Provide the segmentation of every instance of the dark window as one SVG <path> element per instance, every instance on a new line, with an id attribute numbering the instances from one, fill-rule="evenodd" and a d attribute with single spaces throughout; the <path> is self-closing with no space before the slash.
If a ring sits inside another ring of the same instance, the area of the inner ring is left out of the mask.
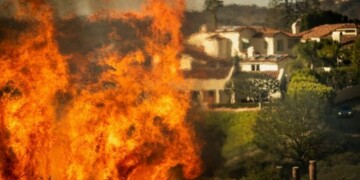
<path id="1" fill-rule="evenodd" d="M 284 49 L 284 41 L 282 40 L 277 40 L 276 46 L 277 44 L 276 48 L 277 46 L 277 51 L 283 51 Z"/>
<path id="2" fill-rule="evenodd" d="M 251 66 L 251 70 L 254 71 L 260 71 L 260 65 L 258 64 L 252 64 Z"/>

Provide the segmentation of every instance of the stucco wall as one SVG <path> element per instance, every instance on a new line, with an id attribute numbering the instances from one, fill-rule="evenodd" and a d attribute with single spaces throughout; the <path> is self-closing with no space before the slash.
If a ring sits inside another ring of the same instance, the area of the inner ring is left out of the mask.
<path id="1" fill-rule="evenodd" d="M 241 71 L 247 71 L 245 72 L 252 71 L 251 67 L 253 63 L 254 64 L 259 64 L 260 71 L 278 71 L 278 65 L 274 63 L 257 63 L 256 62 L 252 63 L 240 64 Z"/>
<path id="2" fill-rule="evenodd" d="M 240 51 L 245 50 L 247 49 L 244 49 L 244 45 L 243 42 L 250 43 L 250 47 L 251 45 L 251 40 L 255 32 L 254 30 L 250 29 L 245 29 L 241 31 L 240 34 L 239 49 Z"/>
<path id="3" fill-rule="evenodd" d="M 287 54 L 291 53 L 291 49 L 288 48 L 288 38 L 289 40 L 288 36 L 285 35 L 281 33 L 274 35 L 273 45 L 274 49 L 274 54 Z M 277 46 L 277 41 L 278 41 L 281 40 L 283 41 L 283 49 L 282 51 L 278 51 Z"/>
<path id="4" fill-rule="evenodd" d="M 240 44 L 239 40 L 240 34 L 237 32 L 223 32 L 225 33 L 220 33 L 220 35 L 230 40 L 231 42 L 231 48 L 230 46 L 231 50 L 231 56 L 234 56 L 239 55 L 240 51 L 239 53 L 239 46 Z"/>
<path id="5" fill-rule="evenodd" d="M 203 43 L 204 49 L 207 54 L 211 56 L 218 57 L 219 53 L 219 48 L 218 44 L 219 45 L 218 41 L 217 41 L 214 39 L 210 40 L 207 40 L 203 41 Z"/>
<path id="6" fill-rule="evenodd" d="M 191 70 L 191 63 L 193 58 L 191 56 L 184 54 L 182 56 L 181 54 L 180 65 L 180 69 L 183 70 Z"/>
<path id="7" fill-rule="evenodd" d="M 263 54 L 267 54 L 267 50 L 264 46 L 265 42 L 267 43 L 264 38 L 252 38 L 251 41 L 251 46 L 255 47 L 254 48 L 256 53 Z"/>
<path id="8" fill-rule="evenodd" d="M 271 37 L 265 37 L 265 41 L 266 41 L 268 45 L 267 52 L 266 54 L 269 55 L 274 54 L 274 39 Z"/>

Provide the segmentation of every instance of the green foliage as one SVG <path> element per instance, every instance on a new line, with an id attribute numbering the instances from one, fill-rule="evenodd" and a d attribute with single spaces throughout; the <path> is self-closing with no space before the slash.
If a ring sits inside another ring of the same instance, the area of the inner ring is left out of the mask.
<path id="1" fill-rule="evenodd" d="M 319 4 L 320 6 L 319 0 L 294 1 L 286 0 L 271 0 L 269 4 L 270 9 L 268 19 L 276 28 L 285 29 L 289 29 L 294 21 L 305 14 L 316 11 L 319 9 Z"/>
<path id="2" fill-rule="evenodd" d="M 259 114 L 254 128 L 255 136 L 254 141 L 262 150 L 277 157 L 276 159 L 280 161 L 290 160 L 304 166 L 309 159 L 320 159 L 330 151 L 333 144 L 330 137 L 331 132 L 326 122 L 329 118 L 330 114 L 327 101 L 315 94 L 307 92 L 290 96 L 286 96 L 284 100 L 280 100 L 265 108 Z"/>
<path id="3" fill-rule="evenodd" d="M 280 82 L 276 79 L 274 79 L 265 75 L 256 73 L 247 73 L 241 72 L 243 73 L 239 73 L 234 77 L 233 82 L 235 90 L 236 98 L 237 101 L 241 101 L 241 99 L 249 97 L 249 98 L 260 101 L 264 98 L 266 98 L 271 94 L 269 93 L 274 93 L 280 91 Z"/>
<path id="4" fill-rule="evenodd" d="M 334 68 L 329 72 L 323 72 L 319 73 L 322 79 L 322 81 L 335 90 L 338 90 L 342 89 L 355 85 L 359 84 L 359 75 L 358 75 L 353 67 L 337 67 L 339 68 Z"/>
<path id="5" fill-rule="evenodd" d="M 315 75 L 314 71 L 302 70 L 303 71 L 298 71 L 293 74 L 289 83 L 288 88 L 287 94 L 293 96 L 300 93 L 306 92 L 310 92 L 315 94 L 321 97 L 328 98 L 332 98 L 334 94 L 332 87 L 327 86 L 320 83 L 319 82 Z"/>
<path id="6" fill-rule="evenodd" d="M 245 112 L 209 112 L 205 117 L 205 121 L 210 125 L 218 126 L 222 130 L 226 136 L 225 144 L 222 148 L 222 155 L 228 159 L 231 158 L 237 154 L 236 151 L 243 146 L 252 143 L 254 136 L 252 129 L 255 124 L 257 113 L 256 111 L 249 111 Z"/>
<path id="7" fill-rule="evenodd" d="M 279 180 L 282 178 L 278 177 L 278 176 L 276 171 L 274 167 L 267 167 L 263 168 L 255 167 L 256 168 L 249 169 L 247 172 L 245 177 L 240 179 L 243 180 Z"/>
<path id="8" fill-rule="evenodd" d="M 217 27 L 217 23 L 218 19 L 217 18 L 217 14 L 216 14 L 218 9 L 222 7 L 223 7 L 223 1 L 221 0 L 205 0 L 205 5 L 204 3 L 205 9 L 205 10 L 210 12 L 212 16 L 213 25 L 213 29 L 216 29 Z"/>
<path id="9" fill-rule="evenodd" d="M 355 69 L 357 73 L 360 73 L 360 39 L 356 40 L 352 47 L 350 49 L 350 56 L 351 66 Z"/>
<path id="10" fill-rule="evenodd" d="M 321 179 L 339 179 L 354 180 L 358 179 L 359 176 L 360 178 L 360 154 L 358 153 L 346 152 L 348 153 L 338 154 L 334 155 L 318 163 L 318 178 Z"/>
<path id="11" fill-rule="evenodd" d="M 302 17 L 300 23 L 300 27 L 301 31 L 305 31 L 317 26 L 325 24 L 348 23 L 349 21 L 348 17 L 342 15 L 332 11 L 315 11 L 307 14 Z"/>
<path id="12" fill-rule="evenodd" d="M 312 70 L 313 66 L 335 66 L 337 63 L 337 58 L 339 55 L 340 46 L 339 43 L 329 40 L 324 39 L 326 40 L 321 40 L 320 42 L 312 41 L 308 41 L 304 43 L 300 43 L 294 47 L 294 53 L 296 54 L 298 62 L 300 62 L 304 63 L 304 66 L 310 67 Z"/>

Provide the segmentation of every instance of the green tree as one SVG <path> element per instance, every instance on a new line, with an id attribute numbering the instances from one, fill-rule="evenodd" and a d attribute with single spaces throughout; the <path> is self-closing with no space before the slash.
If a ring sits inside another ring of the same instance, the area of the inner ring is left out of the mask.
<path id="1" fill-rule="evenodd" d="M 305 66 L 311 68 L 309 69 L 314 69 L 315 66 L 332 66 L 332 67 L 336 66 L 337 62 L 337 58 L 339 57 L 340 53 L 340 44 L 337 42 L 325 39 L 326 40 L 321 40 L 320 42 L 312 41 L 308 41 L 304 43 L 300 43 L 294 47 L 294 53 L 295 53 L 297 57 L 297 61 L 303 63 L 304 65 Z"/>
<path id="2" fill-rule="evenodd" d="M 280 91 L 280 83 L 278 80 L 268 76 L 260 74 L 247 73 L 241 72 L 243 73 L 238 73 L 234 78 L 233 82 L 235 90 L 234 90 L 238 100 L 249 97 L 251 99 L 261 102 L 263 98 L 267 98 L 271 93 L 274 93 Z"/>
<path id="3" fill-rule="evenodd" d="M 314 11 L 304 15 L 301 19 L 300 23 L 300 27 L 301 31 L 303 31 L 308 30 L 314 27 L 325 24 L 347 23 L 349 20 L 347 16 L 344 16 L 335 12 L 331 11 Z"/>
<path id="4" fill-rule="evenodd" d="M 289 29 L 294 21 L 305 14 L 318 10 L 320 6 L 320 4 L 319 0 L 297 0 L 293 1 L 287 0 L 271 0 L 269 4 L 270 9 L 269 13 L 268 20 L 271 21 L 272 25 L 278 28 L 285 29 Z"/>
<path id="5" fill-rule="evenodd" d="M 287 93 L 290 95 L 295 95 L 304 92 L 310 92 L 315 94 L 321 97 L 328 98 L 329 100 L 333 97 L 334 93 L 332 87 L 327 86 L 323 84 L 321 84 L 316 76 L 317 75 L 314 71 L 306 70 L 296 71 L 292 76 L 291 79 L 288 85 L 288 89 Z"/>
<path id="6" fill-rule="evenodd" d="M 217 27 L 218 20 L 217 17 L 217 12 L 219 8 L 223 7 L 223 1 L 221 0 L 205 0 L 205 10 L 210 12 L 212 16 L 213 29 L 216 29 Z"/>
<path id="7" fill-rule="evenodd" d="M 350 51 L 350 57 L 351 65 L 358 74 L 360 74 L 360 39 L 357 39 L 353 45 L 351 46 Z"/>
<path id="8" fill-rule="evenodd" d="M 332 150 L 332 146 L 334 142 L 331 142 L 331 131 L 326 121 L 330 118 L 329 115 L 330 115 L 327 100 L 313 93 L 308 92 L 304 92 L 291 96 L 286 96 L 283 100 L 279 100 L 265 107 L 259 114 L 254 130 L 255 136 L 254 141 L 257 146 L 265 152 L 271 154 L 276 157 L 276 161 L 281 163 L 282 162 L 291 160 L 294 163 L 303 166 L 311 159 L 321 159 L 325 155 Z"/>

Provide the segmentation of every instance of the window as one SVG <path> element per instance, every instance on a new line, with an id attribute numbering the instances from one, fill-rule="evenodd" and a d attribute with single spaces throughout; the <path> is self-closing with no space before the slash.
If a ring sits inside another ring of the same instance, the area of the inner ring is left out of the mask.
<path id="1" fill-rule="evenodd" d="M 268 44 L 265 40 L 264 42 L 264 49 L 267 50 L 268 48 Z"/>
<path id="2" fill-rule="evenodd" d="M 260 71 L 260 65 L 258 64 L 252 64 L 251 66 L 251 70 L 254 71 Z"/>
<path id="3" fill-rule="evenodd" d="M 276 46 L 277 44 L 276 48 L 277 46 L 277 51 L 283 51 L 284 49 L 284 41 L 282 40 L 277 40 L 276 43 L 277 41 Z"/>

